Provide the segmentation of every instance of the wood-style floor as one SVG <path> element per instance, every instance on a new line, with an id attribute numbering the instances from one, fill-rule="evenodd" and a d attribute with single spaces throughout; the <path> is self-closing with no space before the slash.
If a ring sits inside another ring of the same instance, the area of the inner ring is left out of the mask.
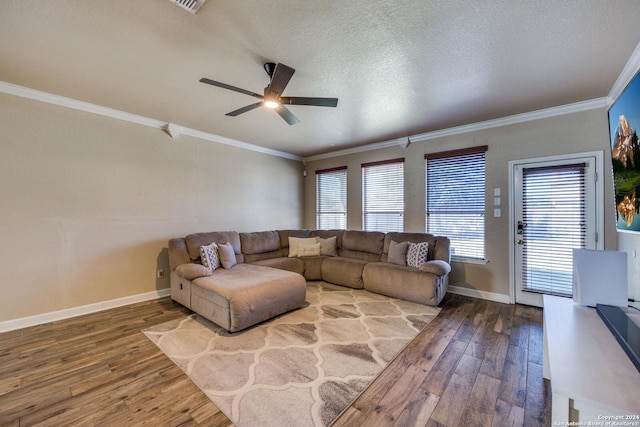
<path id="1" fill-rule="evenodd" d="M 192 313 L 167 297 L 66 320 L 0 334 L 0 426 L 161 426 L 227 426 L 232 424 L 204 394 L 154 345 L 140 331 L 145 328 Z M 467 297 L 448 295 L 442 305 L 443 310 L 346 411 L 336 422 L 335 426 L 550 426 L 550 387 L 542 377 L 542 310 L 519 305 L 506 305 Z"/>

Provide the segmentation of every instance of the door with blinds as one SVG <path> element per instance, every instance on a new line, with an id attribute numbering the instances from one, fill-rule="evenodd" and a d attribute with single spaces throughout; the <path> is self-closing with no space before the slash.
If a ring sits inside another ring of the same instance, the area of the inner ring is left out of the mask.
<path id="1" fill-rule="evenodd" d="M 540 160 L 513 164 L 514 194 L 512 236 L 514 236 L 513 265 L 515 289 L 515 302 L 542 307 L 542 294 L 572 297 L 573 248 L 596 249 L 598 245 L 597 164 L 596 157 L 585 155 L 553 160 Z"/>

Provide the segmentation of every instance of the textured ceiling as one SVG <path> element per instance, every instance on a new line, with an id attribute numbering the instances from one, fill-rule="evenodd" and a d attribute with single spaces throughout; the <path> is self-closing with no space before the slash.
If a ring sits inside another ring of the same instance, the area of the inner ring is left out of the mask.
<path id="1" fill-rule="evenodd" d="M 195 16 L 165 0 L 1 0 L 0 11 L 0 80 L 301 156 L 305 156 L 607 96 L 640 39 L 640 3 L 636 0 L 532 0 L 517 2 L 494 0 L 435 1 L 415 0 L 288 1 L 280 0 L 208 0 Z M 338 108 L 290 106 L 302 122 L 290 127 L 275 112 L 262 108 L 231 118 L 224 114 L 257 101 L 252 97 L 197 82 L 202 76 L 260 93 L 269 81 L 261 65 L 268 61 L 281 62 L 297 70 L 283 95 L 339 97 Z"/>

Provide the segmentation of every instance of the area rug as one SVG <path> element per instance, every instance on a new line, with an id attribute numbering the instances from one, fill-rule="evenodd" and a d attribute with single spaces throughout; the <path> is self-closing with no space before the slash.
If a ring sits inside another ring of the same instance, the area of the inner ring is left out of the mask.
<path id="1" fill-rule="evenodd" d="M 156 326 L 142 331 L 238 426 L 326 426 L 331 424 L 357 397 L 404 347 L 438 314 L 439 309 L 359 290 L 342 287 L 322 282 L 308 282 L 306 306 L 241 332 L 231 334 L 200 316 L 194 315 Z"/>

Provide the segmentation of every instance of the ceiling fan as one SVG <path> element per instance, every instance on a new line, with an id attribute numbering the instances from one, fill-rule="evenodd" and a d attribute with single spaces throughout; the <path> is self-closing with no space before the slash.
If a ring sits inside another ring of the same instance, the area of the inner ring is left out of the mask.
<path id="1" fill-rule="evenodd" d="M 225 114 L 228 116 L 236 116 L 262 106 L 275 110 L 290 126 L 299 123 L 299 119 L 284 105 L 299 105 L 332 107 L 336 107 L 338 102 L 338 98 L 298 97 L 293 97 L 281 96 L 295 71 L 296 70 L 281 63 L 275 63 L 269 62 L 264 64 L 264 68 L 270 78 L 270 83 L 264 90 L 264 96 L 256 93 L 223 83 L 201 77 L 200 82 L 245 94 L 260 99 L 261 101 L 241 108 Z"/>

